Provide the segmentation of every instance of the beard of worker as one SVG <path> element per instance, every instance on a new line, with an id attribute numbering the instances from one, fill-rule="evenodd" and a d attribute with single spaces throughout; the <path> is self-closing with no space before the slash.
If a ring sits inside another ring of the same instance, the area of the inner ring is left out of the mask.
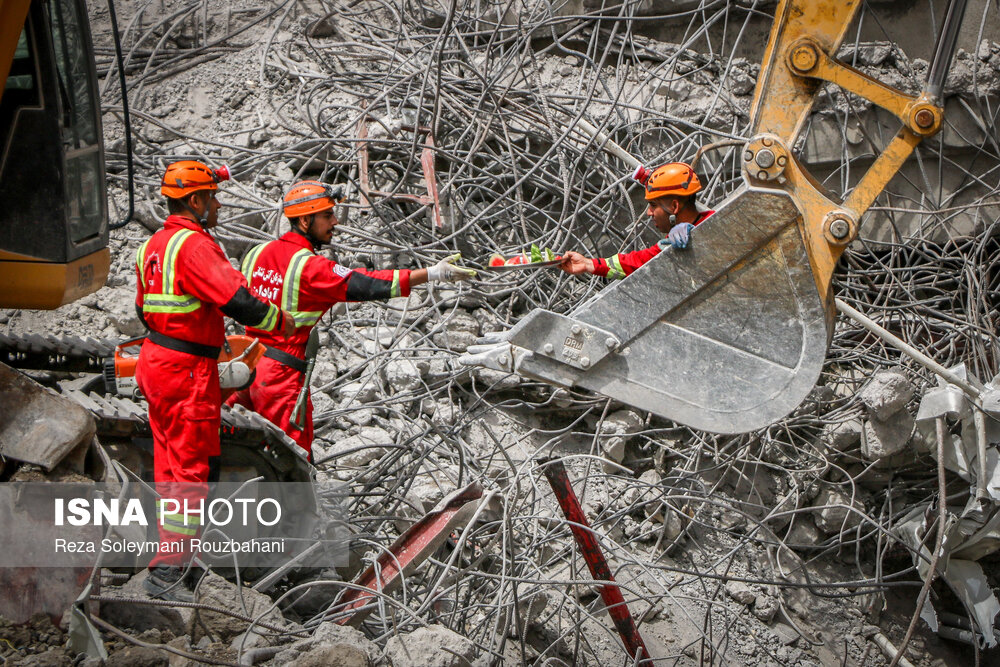
<path id="1" fill-rule="evenodd" d="M 675 225 L 683 223 L 693 224 L 699 219 L 700 213 L 697 208 L 695 195 L 681 197 L 667 195 L 648 202 L 646 214 L 652 221 L 657 230 L 666 236 Z"/>
<path id="2" fill-rule="evenodd" d="M 329 243 L 332 239 L 334 227 L 339 223 L 333 209 L 329 209 L 291 220 L 292 230 L 306 237 L 317 251 L 322 246 Z"/>

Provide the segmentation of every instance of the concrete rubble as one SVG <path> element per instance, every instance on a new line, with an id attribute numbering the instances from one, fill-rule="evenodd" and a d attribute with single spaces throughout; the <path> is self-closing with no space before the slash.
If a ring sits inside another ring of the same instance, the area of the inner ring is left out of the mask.
<path id="1" fill-rule="evenodd" d="M 391 637 L 386 645 L 385 654 L 388 664 L 394 667 L 410 666 L 415 667 L 462 667 L 472 664 L 475 656 L 475 647 L 469 640 L 444 626 L 435 624 L 417 629 L 411 632 Z"/>
<path id="2" fill-rule="evenodd" d="M 902 643 L 922 581 L 919 555 L 933 543 L 937 506 L 935 444 L 917 424 L 918 404 L 939 383 L 935 375 L 841 317 L 818 387 L 798 412 L 760 432 L 734 437 L 697 432 L 588 393 L 554 388 L 514 375 L 459 366 L 455 359 L 482 335 L 506 329 L 537 306 L 565 314 L 604 284 L 542 271 L 491 275 L 457 286 L 423 286 L 387 303 L 340 304 L 319 322 L 322 344 L 312 381 L 318 478 L 347 482 L 352 563 L 340 569 L 295 576 L 263 592 L 211 572 L 200 584 L 199 609 L 142 605 L 141 574 L 126 582 L 108 569 L 93 615 L 119 631 L 100 628 L 112 665 L 195 665 L 199 659 L 240 665 L 598 665 L 631 663 L 538 462 L 560 456 L 646 644 L 665 665 L 887 665 L 876 635 Z M 137 167 L 135 223 L 112 233 L 112 276 L 103 290 L 52 312 L 0 311 L 0 333 L 74 335 L 116 340 L 144 333 L 134 311 L 134 252 L 165 215 L 156 189 L 163 165 L 180 155 L 232 165 L 218 238 L 235 264 L 250 246 L 287 229 L 275 205 L 292 179 L 313 178 L 352 184 L 329 255 L 352 269 L 417 268 L 457 251 L 477 267 L 492 253 L 516 254 L 533 244 L 603 257 L 657 240 L 641 221 L 644 203 L 616 160 L 566 130 L 582 114 L 650 163 L 691 158 L 696 147 L 723 137 L 744 137 L 774 3 L 644 2 L 623 5 L 637 20 L 595 20 L 602 3 L 457 3 L 451 16 L 446 4 L 319 0 L 193 6 L 174 0 L 116 2 L 123 32 Z M 947 128 L 908 163 L 846 254 L 833 290 L 948 368 L 964 361 L 988 382 L 996 372 L 998 215 L 996 104 L 1000 103 L 1000 49 L 995 8 L 972 2 L 967 34 L 946 87 Z M 948 455 L 949 533 L 956 565 L 931 588 L 935 609 L 969 619 L 973 588 L 988 598 L 996 588 L 997 501 L 971 507 L 977 465 L 965 451 Z M 368 618 L 355 627 L 331 608 L 348 581 L 451 493 L 475 481 L 486 491 L 476 519 L 455 529 L 399 589 L 375 598 Z M 838 198 L 850 188 L 896 129 L 881 111 L 830 86 L 808 121 L 799 157 Z M 926 7 L 868 3 L 871 13 L 838 54 L 875 78 L 916 93 L 927 70 Z M 114 219 L 127 202 L 123 134 L 106 6 L 91 2 Z M 0 659 L 6 664 L 100 664 L 70 651 L 65 629 L 41 618 L 19 627 L 0 619 Z M 946 639 L 921 620 L 904 655 L 919 667 L 1000 662 L 998 649 Z M 721 201 L 737 186 L 738 150 L 705 155 L 705 204 Z M 421 154 L 427 133 L 433 127 L 441 228 L 429 203 Z M 359 127 L 368 131 L 368 204 L 362 204 Z M 976 441 L 952 418 L 949 444 Z M 995 462 L 1000 431 L 989 430 L 990 461 Z M 286 594 L 298 585 L 308 593 L 297 607 Z"/>

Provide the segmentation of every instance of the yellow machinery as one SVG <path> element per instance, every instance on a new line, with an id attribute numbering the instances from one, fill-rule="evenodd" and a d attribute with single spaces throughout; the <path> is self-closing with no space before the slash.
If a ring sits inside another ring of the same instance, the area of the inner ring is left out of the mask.
<path id="1" fill-rule="evenodd" d="M 833 58 L 862 0 L 783 0 L 779 4 L 755 89 L 749 136 L 742 149 L 742 186 L 716 208 L 718 212 L 698 227 L 697 242 L 683 252 L 664 251 L 630 275 L 566 315 L 537 309 L 508 331 L 489 337 L 471 349 L 463 362 L 521 374 L 559 386 L 585 388 L 700 430 L 738 434 L 767 426 L 794 410 L 817 383 L 831 337 L 835 313 L 831 282 L 834 268 L 846 245 L 856 237 L 862 216 L 921 140 L 938 132 L 944 122 L 940 95 L 951 61 L 965 5 L 964 0 L 950 0 L 923 94 L 915 97 L 902 93 Z M 791 151 L 823 83 L 830 82 L 893 113 L 902 126 L 844 202 L 838 201 L 815 181 Z M 590 135 L 585 123 L 576 127 Z"/>
<path id="2" fill-rule="evenodd" d="M 5 81 L 0 100 L 0 307 L 51 309 L 94 292 L 104 285 L 109 271 L 108 222 L 100 109 L 87 12 L 84 0 L 0 0 L 0 80 Z"/>

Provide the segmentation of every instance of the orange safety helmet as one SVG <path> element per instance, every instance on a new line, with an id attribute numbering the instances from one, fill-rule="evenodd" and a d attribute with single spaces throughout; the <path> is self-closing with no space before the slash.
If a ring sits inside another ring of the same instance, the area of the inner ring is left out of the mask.
<path id="1" fill-rule="evenodd" d="M 684 196 L 692 195 L 700 190 L 702 186 L 692 167 L 686 163 L 678 162 L 663 164 L 653 171 L 645 182 L 645 197 L 647 201 L 656 199 L 667 195 Z"/>
<path id="2" fill-rule="evenodd" d="M 292 186 L 284 197 L 284 213 L 287 218 L 292 219 L 332 209 L 335 205 L 343 200 L 343 189 L 340 185 L 336 187 L 316 181 L 308 180 L 298 182 Z"/>
<path id="3" fill-rule="evenodd" d="M 218 182 L 228 180 L 230 176 L 228 167 L 223 166 L 216 170 L 212 170 L 201 162 L 190 160 L 185 160 L 172 163 L 167 167 L 161 182 L 161 194 L 172 199 L 180 199 L 195 192 L 203 190 L 218 190 Z"/>

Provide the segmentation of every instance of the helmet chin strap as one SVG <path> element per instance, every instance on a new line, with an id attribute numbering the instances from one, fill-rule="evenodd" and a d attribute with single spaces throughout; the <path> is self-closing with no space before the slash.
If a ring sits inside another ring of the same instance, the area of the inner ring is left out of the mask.
<path id="1" fill-rule="evenodd" d="M 182 200 L 183 207 L 194 216 L 203 228 L 207 228 L 209 207 L 207 205 L 204 214 L 198 214 L 188 203 L 189 197 Z"/>

